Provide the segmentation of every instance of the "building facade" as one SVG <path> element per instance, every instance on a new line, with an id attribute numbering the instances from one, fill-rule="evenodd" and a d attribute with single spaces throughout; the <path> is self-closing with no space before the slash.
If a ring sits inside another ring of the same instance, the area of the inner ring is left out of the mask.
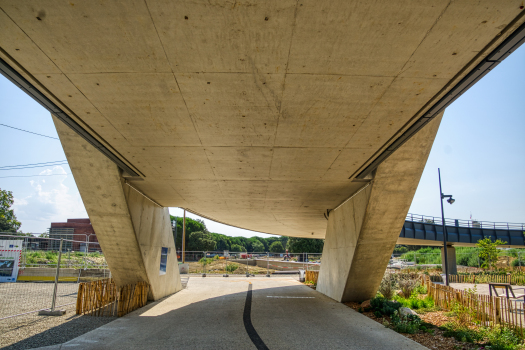
<path id="1" fill-rule="evenodd" d="M 67 222 L 59 222 L 51 223 L 51 226 L 49 230 L 49 238 L 58 239 L 62 238 L 67 241 L 63 242 L 62 250 L 89 252 L 101 251 L 95 232 L 91 224 L 90 219 L 86 218 L 87 219 L 68 219 Z M 54 249 L 59 249 L 60 241 L 53 241 L 52 245 Z"/>

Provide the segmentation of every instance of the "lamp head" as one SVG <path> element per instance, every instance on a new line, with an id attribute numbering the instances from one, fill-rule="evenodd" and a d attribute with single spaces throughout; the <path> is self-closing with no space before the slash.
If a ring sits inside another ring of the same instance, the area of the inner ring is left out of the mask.
<path id="1" fill-rule="evenodd" d="M 451 196 L 448 200 L 447 198 L 447 202 L 452 205 L 455 201 L 455 198 L 454 200 Z"/>

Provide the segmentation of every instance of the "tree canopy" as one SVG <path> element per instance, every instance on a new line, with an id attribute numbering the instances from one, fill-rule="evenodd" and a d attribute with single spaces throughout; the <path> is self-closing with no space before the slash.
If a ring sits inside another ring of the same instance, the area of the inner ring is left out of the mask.
<path id="1" fill-rule="evenodd" d="M 270 252 L 275 253 L 282 253 L 284 252 L 284 248 L 281 242 L 279 241 L 274 241 L 270 246 Z"/>
<path id="2" fill-rule="evenodd" d="M 319 239 L 299 238 L 294 237 L 290 237 L 288 241 L 287 248 L 290 253 L 322 253 L 323 248 L 324 244 L 324 240 Z"/>
<path id="3" fill-rule="evenodd" d="M 4 190 L 0 189 L 0 232 L 18 232 L 22 222 L 17 221 L 17 219 L 11 207 L 14 203 L 14 199 L 11 191 Z"/>
<path id="4" fill-rule="evenodd" d="M 188 251 L 215 251 L 217 243 L 212 239 L 212 237 L 209 233 L 198 231 L 190 233 L 189 240 Z"/>
<path id="5" fill-rule="evenodd" d="M 277 236 L 265 238 L 255 236 L 250 238 L 239 236 L 234 237 L 212 232 L 207 229 L 205 223 L 201 220 L 196 220 L 186 217 L 186 250 L 205 251 L 222 251 L 227 250 L 231 252 L 255 252 L 260 253 L 269 251 L 279 253 L 284 252 L 284 247 L 291 246 L 291 252 L 296 253 L 300 253 L 304 252 L 315 253 L 322 252 L 323 240 L 290 238 L 286 236 Z M 178 250 L 182 249 L 183 218 L 179 217 L 171 216 L 171 220 L 176 222 L 177 228 L 177 233 L 175 241 L 175 245 Z M 271 250 L 273 245 L 277 251 Z"/>
<path id="6" fill-rule="evenodd" d="M 508 243 L 498 239 L 496 241 L 492 242 L 490 235 L 489 237 L 479 240 L 476 246 L 480 248 L 479 256 L 482 260 L 481 268 L 485 269 L 490 268 L 495 268 L 497 261 L 498 257 L 497 246 L 502 245 Z"/>

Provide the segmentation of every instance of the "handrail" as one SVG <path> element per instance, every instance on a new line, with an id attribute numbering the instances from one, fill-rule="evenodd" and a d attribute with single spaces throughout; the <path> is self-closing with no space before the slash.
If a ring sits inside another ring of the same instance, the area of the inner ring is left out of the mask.
<path id="1" fill-rule="evenodd" d="M 498 229 L 507 230 L 525 230 L 525 224 L 523 223 L 494 222 L 487 221 L 454 219 L 445 218 L 445 225 L 448 226 L 462 227 L 475 228 Z M 425 223 L 439 225 L 443 225 L 441 217 L 436 217 L 417 214 L 413 214 L 409 213 L 406 218 L 406 221 Z"/>

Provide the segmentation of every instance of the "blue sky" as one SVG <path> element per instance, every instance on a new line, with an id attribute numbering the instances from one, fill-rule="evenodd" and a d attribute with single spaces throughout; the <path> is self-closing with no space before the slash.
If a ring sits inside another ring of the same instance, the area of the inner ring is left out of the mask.
<path id="1" fill-rule="evenodd" d="M 470 215 L 476 220 L 511 222 L 525 222 L 525 97 L 525 46 L 522 46 L 501 64 L 449 107 L 446 111 L 410 210 L 411 213 L 440 216 L 440 207 L 437 168 L 441 168 L 444 193 L 454 195 L 456 203 L 445 206 L 445 216 L 450 218 L 469 219 Z M 51 222 L 87 216 L 69 167 L 65 165 L 41 167 L 17 170 L 0 170 L 0 188 L 12 191 L 15 198 L 15 213 L 22 224 L 21 229 L 25 232 L 42 233 L 49 227 Z M 1 75 L 0 78 L 0 123 L 50 136 L 58 137 L 49 113 Z M 59 141 L 26 133 L 0 126 L 0 145 L 4 151 L 0 163 L 0 167 L 15 165 L 30 164 L 66 160 Z M 230 235 L 257 236 L 270 236 L 234 228 L 205 220 L 209 230 Z M 182 209 L 170 208 L 172 215 L 182 215 Z"/>

